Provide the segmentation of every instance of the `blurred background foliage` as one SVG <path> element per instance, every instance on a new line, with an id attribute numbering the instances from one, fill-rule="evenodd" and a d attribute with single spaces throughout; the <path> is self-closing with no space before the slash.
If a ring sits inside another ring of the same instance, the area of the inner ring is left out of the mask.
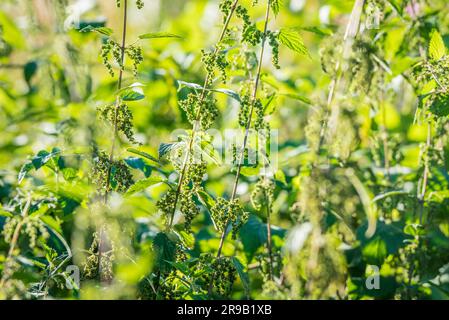
<path id="1" fill-rule="evenodd" d="M 257 173 L 244 172 L 237 191 L 248 217 L 236 240 L 225 241 L 222 255 L 236 258 L 237 274 L 229 297 L 236 299 L 449 299 L 449 249 L 447 128 L 448 100 L 442 96 L 426 102 L 426 97 L 447 89 L 444 81 L 441 89 L 418 68 L 422 61 L 432 64 L 430 77 L 436 74 L 447 82 L 446 47 L 449 43 L 449 9 L 445 0 L 365 0 L 359 30 L 350 55 L 337 73 L 333 69 L 356 1 L 312 0 L 284 0 L 280 13 L 269 24 L 272 29 L 296 28 L 309 54 L 299 54 L 282 45 L 279 52 L 280 70 L 272 66 L 270 53 L 264 57 L 261 79 L 264 87 L 276 92 L 272 104 L 275 111 L 268 116 L 271 128 L 279 130 L 279 171 L 275 174 L 270 232 L 268 236 L 266 214 L 251 204 L 251 195 L 258 179 Z M 165 183 L 137 187 L 124 195 L 113 192 L 107 207 L 95 202 L 96 183 L 92 179 L 93 150 L 111 146 L 111 126 L 98 120 L 97 108 L 115 102 L 117 77 L 111 78 L 101 62 L 100 51 L 103 34 L 80 31 L 88 26 L 110 28 L 118 41 L 122 27 L 122 13 L 112 0 L 3 0 L 0 5 L 0 226 L 3 230 L 0 242 L 0 298 L 159 299 L 164 298 L 209 299 L 208 291 L 195 289 L 194 257 L 216 252 L 219 242 L 207 205 L 197 200 L 201 213 L 192 221 L 193 234 L 184 231 L 180 222 L 174 227 L 185 248 L 179 253 L 164 231 L 164 220 L 155 204 L 169 188 Z M 180 88 L 178 81 L 203 84 L 205 73 L 200 51 L 212 48 L 219 35 L 222 20 L 218 0 L 146 0 L 141 11 L 133 3 L 128 10 L 127 42 L 132 44 L 141 34 L 166 31 L 181 37 L 140 40 L 144 59 L 138 68 L 137 80 L 132 74 L 129 60 L 125 66 L 124 87 L 140 81 L 144 98 L 130 103 L 137 147 L 121 139 L 115 155 L 129 166 L 135 183 L 145 178 L 162 177 L 175 184 L 178 176 L 167 159 L 157 159 L 161 144 L 175 142 L 174 129 L 192 129 L 178 102 L 186 98 L 190 88 Z M 229 196 L 235 173 L 227 166 L 209 165 L 203 184 L 211 198 Z M 239 104 L 227 95 L 217 94 L 219 116 L 213 127 L 220 131 L 237 128 Z M 107 223 L 113 245 L 103 267 L 112 275 L 106 281 L 97 275 L 98 226 Z M 264 0 L 256 6 L 243 0 L 261 30 L 264 13 Z M 428 53 L 433 31 L 444 41 L 441 58 Z M 153 287 L 167 271 L 171 277 L 172 293 L 165 295 Z M 367 289 L 365 280 L 373 273 L 372 265 L 379 267 L 380 289 Z M 273 275 L 267 276 L 267 241 L 270 237 L 275 258 Z M 333 102 L 340 110 L 328 109 L 329 88 L 336 76 L 339 80 Z M 81 286 L 71 283 L 69 265 L 80 267 Z M 223 87 L 238 91 L 239 81 L 230 79 Z M 24 226 L 14 241 L 14 228 L 22 222 Z M 79 13 L 79 26 L 68 24 Z M 177 260 L 178 254 L 187 254 L 188 260 Z M 327 134 L 319 133 L 327 123 Z M 379 25 L 368 24 L 378 17 Z"/>

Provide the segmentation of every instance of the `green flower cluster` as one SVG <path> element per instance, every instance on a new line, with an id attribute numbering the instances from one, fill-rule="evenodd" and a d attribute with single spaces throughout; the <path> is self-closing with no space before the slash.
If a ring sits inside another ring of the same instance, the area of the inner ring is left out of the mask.
<path id="1" fill-rule="evenodd" d="M 257 29 L 256 24 L 252 22 L 248 12 L 248 9 L 241 5 L 236 8 L 236 16 L 243 21 L 242 32 L 242 42 L 247 43 L 254 46 L 261 42 L 263 36 L 263 32 Z"/>
<path id="2" fill-rule="evenodd" d="M 142 0 L 136 0 L 136 5 L 138 9 L 142 9 L 144 6 L 144 1 Z M 119 7 L 121 6 L 121 1 L 123 0 L 116 0 L 116 6 Z"/>
<path id="3" fill-rule="evenodd" d="M 247 221 L 248 217 L 248 212 L 243 211 L 243 209 L 238 199 L 234 199 L 232 202 L 221 197 L 216 200 L 216 202 L 211 209 L 211 216 L 219 232 L 224 232 L 230 222 L 232 229 L 232 234 L 233 238 L 235 238 L 242 225 Z"/>
<path id="4" fill-rule="evenodd" d="M 111 163 L 108 156 L 105 152 L 101 152 L 94 155 L 93 162 L 93 167 L 91 175 L 91 180 L 92 178 L 94 184 L 98 185 L 98 190 L 106 193 L 112 190 L 119 192 L 125 192 L 133 183 L 132 175 L 128 167 L 123 160 L 116 160 Z M 109 188 L 107 191 L 108 182 L 107 184 L 109 169 L 109 165 L 111 165 L 111 170 Z"/>
<path id="5" fill-rule="evenodd" d="M 254 208 L 259 211 L 264 207 L 270 212 L 272 211 L 272 207 L 274 198 L 275 183 L 271 180 L 267 178 L 260 178 L 255 186 L 255 188 L 251 194 L 251 202 Z"/>
<path id="6" fill-rule="evenodd" d="M 216 105 L 217 101 L 212 95 L 205 93 L 207 95 L 204 99 L 200 100 L 197 94 L 193 93 L 189 93 L 186 99 L 179 101 L 180 107 L 186 112 L 187 116 L 189 122 L 193 125 L 199 120 L 201 129 L 206 130 L 211 127 L 213 123 L 218 116 L 219 113 Z M 199 114 L 199 119 L 196 118 Z"/>
<path id="7" fill-rule="evenodd" d="M 270 45 L 272 52 L 272 62 L 274 66 L 276 69 L 280 69 L 279 62 L 279 49 L 278 32 L 268 31 L 267 34 L 268 44 Z"/>
<path id="8" fill-rule="evenodd" d="M 209 272 L 202 272 L 200 276 L 200 282 L 207 286 L 206 289 L 212 283 L 213 288 L 215 288 L 216 292 L 219 296 L 225 297 L 229 296 L 232 292 L 233 285 L 236 278 L 236 270 L 230 258 L 228 257 L 220 257 L 218 258 L 209 253 L 200 255 L 198 259 L 196 265 L 196 270 L 199 271 L 203 270 L 207 270 Z"/>
<path id="9" fill-rule="evenodd" d="M 124 67 L 122 59 L 122 49 L 121 45 L 109 37 L 102 45 L 101 54 L 102 61 L 105 66 L 112 77 L 115 75 L 112 65 L 113 61 L 118 65 L 121 70 L 124 70 Z M 134 76 L 137 76 L 137 71 L 138 67 L 143 61 L 143 55 L 141 47 L 136 45 L 130 45 L 124 48 L 124 54 L 130 58 L 133 63 L 133 72 Z"/>
<path id="10" fill-rule="evenodd" d="M 118 132 L 120 132 L 125 135 L 128 140 L 132 143 L 138 144 L 134 137 L 134 133 L 132 121 L 133 121 L 133 115 L 129 108 L 125 103 L 121 103 L 116 110 L 115 105 L 111 104 L 106 105 L 98 108 L 101 118 L 106 121 L 113 127 L 116 122 Z"/>

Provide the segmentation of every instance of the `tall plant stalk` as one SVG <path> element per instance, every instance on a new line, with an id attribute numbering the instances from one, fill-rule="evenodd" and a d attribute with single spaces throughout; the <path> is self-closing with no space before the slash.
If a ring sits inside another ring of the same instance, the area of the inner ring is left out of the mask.
<path id="1" fill-rule="evenodd" d="M 267 6 L 265 14 L 264 29 L 262 38 L 261 49 L 259 57 L 259 61 L 256 75 L 254 81 L 254 87 L 252 92 L 250 109 L 248 119 L 246 124 L 245 131 L 242 148 L 240 150 L 237 160 L 237 168 L 232 190 L 230 202 L 232 203 L 236 197 L 237 187 L 239 182 L 240 174 L 243 162 L 244 153 L 246 148 L 247 142 L 249 136 L 249 132 L 252 120 L 252 117 L 257 97 L 258 89 L 261 75 L 262 63 L 264 57 L 265 47 L 265 43 L 267 38 L 268 24 L 270 13 L 271 0 L 267 0 Z M 221 257 L 222 250 L 226 236 L 229 223 L 227 220 L 223 229 L 220 239 L 220 241 L 217 253 L 217 258 Z"/>
<path id="2" fill-rule="evenodd" d="M 173 206 L 173 210 L 170 216 L 169 224 L 167 225 L 168 229 L 172 229 L 175 214 L 181 190 L 186 173 L 188 165 L 193 148 L 196 135 L 198 132 L 200 127 L 201 113 L 202 109 L 203 108 L 199 107 L 195 115 L 195 121 L 193 127 L 192 133 L 188 143 L 188 149 L 183 161 L 175 195 L 175 198 Z M 239 0 L 235 0 L 232 5 L 229 12 L 222 29 L 219 37 L 215 45 L 214 50 L 212 54 L 214 58 L 218 54 L 219 50 L 219 45 L 224 38 L 229 26 L 229 24 L 237 6 Z M 208 89 L 207 87 L 212 75 L 210 71 L 206 75 L 204 83 L 201 92 L 198 103 L 201 106 L 204 101 Z"/>
<path id="3" fill-rule="evenodd" d="M 113 129 L 113 134 L 111 148 L 109 154 L 108 168 L 107 171 L 106 188 L 104 196 L 104 204 L 106 205 L 108 201 L 112 167 L 113 163 L 116 143 L 118 132 L 118 115 L 121 99 L 118 93 L 115 100 L 114 108 Z M 126 36 L 127 26 L 128 0 L 123 0 L 123 11 L 122 34 L 120 53 L 120 61 L 121 61 L 119 70 L 117 86 L 117 91 L 120 91 L 122 87 L 123 73 L 125 57 Z M 110 241 L 105 229 L 105 225 L 101 225 L 98 234 L 98 262 L 100 278 L 103 282 L 107 282 L 101 269 L 103 254 L 111 249 Z"/>
<path id="4" fill-rule="evenodd" d="M 117 95 L 114 108 L 114 119 L 113 126 L 114 130 L 111 147 L 109 155 L 109 164 L 107 174 L 106 189 L 104 197 L 104 203 L 107 203 L 110 184 L 111 173 L 112 169 L 112 164 L 114 160 L 114 156 L 115 148 L 118 132 L 118 123 L 117 119 L 118 115 L 118 111 L 120 104 L 121 100 L 119 95 Z M 127 11 L 128 0 L 124 0 L 123 11 L 123 26 L 122 30 L 121 53 L 121 67 L 119 69 L 117 88 L 118 92 L 122 87 L 123 71 L 124 67 L 126 39 L 127 23 Z"/>

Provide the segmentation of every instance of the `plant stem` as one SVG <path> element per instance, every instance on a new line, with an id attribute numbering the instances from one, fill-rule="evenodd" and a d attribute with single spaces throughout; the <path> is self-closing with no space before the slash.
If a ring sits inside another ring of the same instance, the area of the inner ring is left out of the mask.
<path id="1" fill-rule="evenodd" d="M 246 124 L 245 133 L 242 147 L 239 154 L 236 174 L 234 182 L 230 201 L 233 202 L 236 197 L 236 193 L 240 175 L 242 165 L 242 161 L 248 138 L 251 124 L 254 107 L 257 97 L 258 88 L 260 80 L 262 64 L 268 28 L 268 24 L 270 12 L 270 8 L 271 0 L 267 0 L 267 6 L 265 16 L 264 28 L 258 67 L 251 99 L 251 105 L 248 120 Z M 221 235 L 219 247 L 217 253 L 217 258 L 221 257 L 221 254 L 229 223 L 229 219 L 226 223 Z"/>
<path id="2" fill-rule="evenodd" d="M 114 160 L 114 154 L 115 148 L 118 132 L 118 112 L 120 105 L 121 100 L 119 94 L 117 94 L 115 103 L 114 114 L 114 129 L 111 148 L 109 156 L 107 175 L 106 188 L 104 198 L 104 204 L 107 204 L 110 185 L 111 174 L 112 168 L 112 164 Z M 128 0 L 124 0 L 123 11 L 123 27 L 122 31 L 121 52 L 121 63 L 119 73 L 117 88 L 119 91 L 122 87 L 123 74 L 125 55 L 126 38 L 127 22 L 127 10 Z M 105 225 L 101 225 L 100 229 L 98 237 L 99 237 L 98 250 L 99 272 L 103 282 L 108 279 L 105 279 L 101 270 L 101 261 L 103 253 L 110 250 L 109 240 L 105 229 Z"/>
<path id="3" fill-rule="evenodd" d="M 109 164 L 107 174 L 106 189 L 104 199 L 104 203 L 107 203 L 110 184 L 111 173 L 112 167 L 112 163 L 114 159 L 114 154 L 118 131 L 118 120 L 117 122 L 118 115 L 118 111 L 120 104 L 121 100 L 119 95 L 117 95 L 116 98 L 114 112 L 114 131 L 111 148 L 109 156 Z M 119 91 L 122 87 L 122 83 L 124 65 L 125 53 L 126 38 L 127 22 L 127 0 L 124 0 L 123 28 L 122 32 L 121 53 L 121 65 L 120 67 L 117 88 Z"/>
<path id="4" fill-rule="evenodd" d="M 202 89 L 200 97 L 198 103 L 199 107 L 195 115 L 195 122 L 192 129 L 192 135 L 189 141 L 187 152 L 183 162 L 181 172 L 179 177 L 173 206 L 173 210 L 171 214 L 169 223 L 167 227 L 168 231 L 172 227 L 177 205 L 181 191 L 183 183 L 192 151 L 196 135 L 200 127 L 201 111 L 201 106 L 205 98 L 206 98 L 207 86 L 209 82 L 212 75 L 211 73 L 207 73 L 205 79 Z M 237 6 L 239 0 L 235 0 L 232 5 L 229 13 L 226 19 L 217 42 L 214 49 L 213 54 L 214 58 L 218 54 L 219 50 L 219 44 L 223 39 L 228 29 L 229 24 Z"/>

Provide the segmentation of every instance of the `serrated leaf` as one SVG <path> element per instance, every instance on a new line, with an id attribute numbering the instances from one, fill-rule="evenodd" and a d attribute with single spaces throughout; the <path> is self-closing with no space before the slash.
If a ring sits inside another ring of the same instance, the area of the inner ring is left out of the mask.
<path id="1" fill-rule="evenodd" d="M 166 154 L 170 152 L 170 150 L 177 144 L 175 143 L 162 143 L 159 145 L 158 154 L 159 159 L 163 158 Z"/>
<path id="2" fill-rule="evenodd" d="M 243 265 L 236 257 L 232 257 L 231 260 L 238 274 L 243 286 L 246 296 L 249 297 L 250 293 L 250 284 L 249 277 L 247 273 L 244 269 L 245 269 Z"/>
<path id="3" fill-rule="evenodd" d="M 128 189 L 126 193 L 127 195 L 131 195 L 135 193 L 143 190 L 149 187 L 159 183 L 166 182 L 166 180 L 159 177 L 153 177 L 144 179 L 138 181 Z"/>
<path id="4" fill-rule="evenodd" d="M 290 49 L 297 53 L 304 55 L 310 56 L 308 51 L 304 44 L 302 38 L 297 29 L 293 28 L 282 28 L 279 32 L 278 38 L 280 43 L 281 43 Z"/>
<path id="5" fill-rule="evenodd" d="M 282 7 L 283 3 L 283 1 L 281 0 L 270 0 L 271 2 L 271 9 L 272 9 L 274 14 L 277 15 L 278 15 L 279 12 L 281 7 Z"/>
<path id="6" fill-rule="evenodd" d="M 139 36 L 139 39 L 152 39 L 169 38 L 174 38 L 181 39 L 182 37 L 178 35 L 167 32 L 152 32 L 154 33 L 149 33 L 143 34 Z"/>
<path id="7" fill-rule="evenodd" d="M 171 240 L 166 233 L 160 231 L 155 237 L 153 241 L 153 250 L 155 251 L 156 255 L 157 268 L 163 272 L 169 271 L 172 268 L 170 263 L 175 261 L 176 243 Z"/>
<path id="8" fill-rule="evenodd" d="M 18 176 L 18 183 L 20 184 L 22 180 L 23 180 L 27 173 L 33 169 L 37 170 L 43 166 L 50 160 L 54 157 L 60 154 L 60 150 L 56 148 L 54 148 L 51 153 L 45 150 L 43 150 L 39 151 L 31 160 L 31 161 L 23 165 L 20 170 Z"/>
<path id="9" fill-rule="evenodd" d="M 446 48 L 443 39 L 440 34 L 437 30 L 433 30 L 430 37 L 429 48 L 429 55 L 431 59 L 437 60 L 441 59 L 446 53 Z"/>

